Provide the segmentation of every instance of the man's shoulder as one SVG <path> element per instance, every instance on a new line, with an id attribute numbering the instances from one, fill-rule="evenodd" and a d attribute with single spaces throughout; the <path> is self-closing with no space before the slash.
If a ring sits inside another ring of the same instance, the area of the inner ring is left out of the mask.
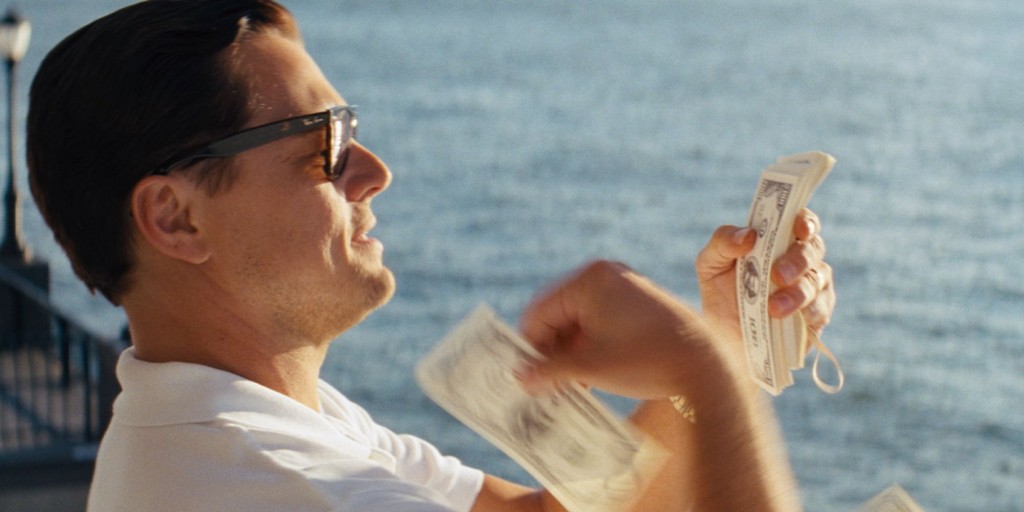
<path id="1" fill-rule="evenodd" d="M 428 508 L 447 500 L 438 492 L 401 478 L 374 457 L 369 448 L 341 435 L 330 438 L 316 433 L 306 435 L 227 420 L 211 422 L 140 428 L 114 425 L 105 438 L 98 457 L 90 497 L 98 510 L 116 509 L 157 510 L 393 510 L 386 508 L 366 508 L 388 503 L 418 503 Z"/>

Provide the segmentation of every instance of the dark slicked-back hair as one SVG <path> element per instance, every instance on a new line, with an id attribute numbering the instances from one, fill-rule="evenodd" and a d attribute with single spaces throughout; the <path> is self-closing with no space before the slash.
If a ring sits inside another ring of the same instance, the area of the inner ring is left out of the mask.
<path id="1" fill-rule="evenodd" d="M 130 192 L 141 179 L 179 152 L 239 130 L 250 118 L 248 77 L 240 76 L 235 58 L 238 42 L 248 34 L 271 30 L 299 39 L 292 15 L 272 0 L 150 0 L 129 6 L 91 23 L 62 41 L 46 56 L 32 84 L 28 117 L 27 154 L 31 191 L 45 219 L 68 256 L 75 271 L 92 292 L 98 290 L 115 305 L 128 286 L 133 261 L 130 212 Z M 222 162 L 210 161 L 196 178 L 214 183 L 208 190 L 215 191 L 231 169 Z"/>

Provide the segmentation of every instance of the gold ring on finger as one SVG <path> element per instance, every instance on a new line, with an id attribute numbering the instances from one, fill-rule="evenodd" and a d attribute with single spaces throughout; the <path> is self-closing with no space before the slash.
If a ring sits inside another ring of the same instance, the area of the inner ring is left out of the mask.
<path id="1" fill-rule="evenodd" d="M 823 290 L 827 284 L 824 275 L 815 268 L 808 269 L 808 274 L 811 274 L 812 282 L 814 282 L 817 290 Z"/>

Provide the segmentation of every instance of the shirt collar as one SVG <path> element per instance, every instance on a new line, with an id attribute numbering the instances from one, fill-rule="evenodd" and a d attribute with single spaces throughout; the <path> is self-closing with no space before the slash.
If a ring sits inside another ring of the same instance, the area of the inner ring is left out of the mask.
<path id="1" fill-rule="evenodd" d="M 198 364 L 175 362 L 155 363 L 143 361 L 136 357 L 134 346 L 122 352 L 117 367 L 117 375 L 123 390 L 114 403 L 115 418 L 121 423 L 136 426 L 158 426 L 188 423 L 199 423 L 222 419 L 230 419 L 246 423 L 251 420 L 263 425 L 283 421 L 294 426 L 295 422 L 306 423 L 308 428 L 322 428 L 327 426 L 322 415 L 289 397 L 238 375 Z"/>

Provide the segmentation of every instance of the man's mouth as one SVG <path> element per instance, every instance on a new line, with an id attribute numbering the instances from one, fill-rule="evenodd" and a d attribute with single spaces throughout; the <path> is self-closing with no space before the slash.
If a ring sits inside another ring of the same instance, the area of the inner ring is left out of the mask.
<path id="1" fill-rule="evenodd" d="M 352 243 L 360 245 L 364 244 L 379 243 L 379 241 L 369 235 L 369 232 L 376 226 L 376 220 L 373 216 L 369 216 L 365 221 L 360 224 L 352 238 Z"/>

